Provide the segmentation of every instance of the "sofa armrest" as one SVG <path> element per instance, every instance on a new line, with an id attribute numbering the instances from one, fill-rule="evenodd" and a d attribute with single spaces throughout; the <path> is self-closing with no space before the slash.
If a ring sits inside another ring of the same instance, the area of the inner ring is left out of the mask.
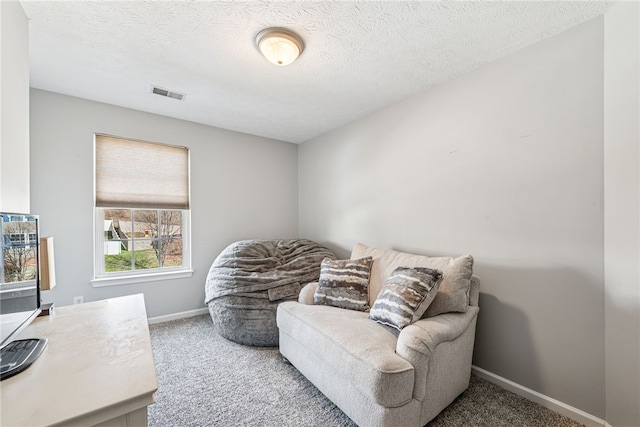
<path id="1" fill-rule="evenodd" d="M 479 308 L 470 305 L 466 313 L 447 313 L 432 317 L 419 320 L 403 328 L 398 337 L 397 350 L 399 354 L 403 348 L 409 348 L 421 354 L 428 356 L 440 343 L 454 340 L 464 332 L 479 312 Z"/>
<path id="2" fill-rule="evenodd" d="M 299 303 L 307 305 L 314 305 L 314 294 L 316 289 L 318 285 L 318 282 L 311 282 L 306 284 L 300 292 L 298 299 Z"/>
<path id="3" fill-rule="evenodd" d="M 466 313 L 447 313 L 429 318 L 421 319 L 407 326 L 400 331 L 396 347 L 396 353 L 412 364 L 415 370 L 414 397 L 419 400 L 424 400 L 426 382 L 431 358 L 440 344 L 451 342 L 461 337 L 468 329 L 472 328 L 471 333 L 466 334 L 465 343 L 461 346 L 472 355 L 475 332 L 475 326 L 479 307 L 469 306 Z M 461 355 L 452 355 L 451 359 L 459 359 Z"/>
<path id="4" fill-rule="evenodd" d="M 478 276 L 472 275 L 470 283 L 469 301 L 469 305 L 472 306 L 478 307 L 479 303 L 479 295 L 480 281 Z"/>

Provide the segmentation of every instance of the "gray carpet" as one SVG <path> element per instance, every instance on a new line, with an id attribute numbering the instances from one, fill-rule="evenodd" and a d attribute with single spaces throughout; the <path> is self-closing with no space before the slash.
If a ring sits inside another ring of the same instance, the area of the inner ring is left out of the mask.
<path id="1" fill-rule="evenodd" d="M 247 347 L 226 340 L 215 333 L 209 315 L 150 325 L 151 337 L 159 385 L 155 403 L 149 407 L 149 427 L 224 426 L 290 426 L 355 427 L 354 423 L 326 398 L 292 366 L 284 361 L 276 348 Z M 533 426 L 579 426 L 579 424 L 472 375 L 470 388 L 427 426 L 431 427 L 454 426 L 489 426 L 494 427 Z"/>

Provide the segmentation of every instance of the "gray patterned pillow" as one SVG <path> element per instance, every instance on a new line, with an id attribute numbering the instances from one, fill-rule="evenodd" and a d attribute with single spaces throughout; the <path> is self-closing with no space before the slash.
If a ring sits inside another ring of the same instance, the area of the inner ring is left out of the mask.
<path id="1" fill-rule="evenodd" d="M 397 267 L 385 283 L 370 312 L 369 318 L 380 323 L 400 330 L 411 323 L 420 319 L 436 296 L 443 275 L 440 270 L 420 267 L 411 268 L 407 267 Z"/>
<path id="2" fill-rule="evenodd" d="M 343 308 L 361 311 L 369 311 L 368 296 L 368 288 L 371 266 L 373 261 L 372 257 L 366 257 L 355 260 L 334 260 L 326 258 L 322 261 L 320 275 L 318 282 L 318 286 L 314 294 L 314 304 L 327 305 Z"/>

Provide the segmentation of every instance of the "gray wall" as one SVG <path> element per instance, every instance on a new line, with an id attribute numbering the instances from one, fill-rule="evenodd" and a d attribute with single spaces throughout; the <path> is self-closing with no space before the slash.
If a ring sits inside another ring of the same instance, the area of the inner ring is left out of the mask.
<path id="1" fill-rule="evenodd" d="M 599 18 L 434 88 L 363 119 L 299 146 L 300 237 L 320 240 L 347 256 L 355 242 L 430 255 L 475 255 L 475 272 L 481 277 L 481 306 L 474 359 L 477 366 L 603 419 L 604 415 L 603 176 L 603 18 Z"/>
<path id="2" fill-rule="evenodd" d="M 606 421 L 613 426 L 640 426 L 640 189 L 640 7 L 638 2 L 624 2 L 615 5 L 605 16 L 605 132 L 604 136 L 605 198 L 604 214 L 605 246 L 605 299 L 606 375 Z"/>
<path id="3" fill-rule="evenodd" d="M 42 235 L 54 237 L 57 287 L 44 293 L 44 299 L 60 305 L 71 305 L 74 296 L 84 295 L 86 301 L 144 292 L 149 317 L 204 308 L 204 283 L 210 265 L 219 252 L 233 241 L 250 238 L 289 238 L 297 236 L 297 145 L 209 127 L 188 122 L 38 90 L 31 89 L 31 211 L 40 215 Z M 192 278 L 96 288 L 90 284 L 93 272 L 93 136 L 95 132 L 190 147 L 191 154 L 192 260 L 194 272 Z"/>
<path id="4" fill-rule="evenodd" d="M 28 20 L 19 2 L 14 0 L 0 1 L 0 114 L 0 211 L 29 213 L 29 102 L 29 75 Z"/>

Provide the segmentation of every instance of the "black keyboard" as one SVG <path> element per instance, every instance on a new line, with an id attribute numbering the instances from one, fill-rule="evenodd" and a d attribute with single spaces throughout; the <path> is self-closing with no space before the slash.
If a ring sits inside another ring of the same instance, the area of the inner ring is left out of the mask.
<path id="1" fill-rule="evenodd" d="M 8 378 L 24 370 L 32 364 L 41 354 L 47 344 L 47 339 L 25 339 L 12 341 L 0 350 L 0 381 Z"/>

